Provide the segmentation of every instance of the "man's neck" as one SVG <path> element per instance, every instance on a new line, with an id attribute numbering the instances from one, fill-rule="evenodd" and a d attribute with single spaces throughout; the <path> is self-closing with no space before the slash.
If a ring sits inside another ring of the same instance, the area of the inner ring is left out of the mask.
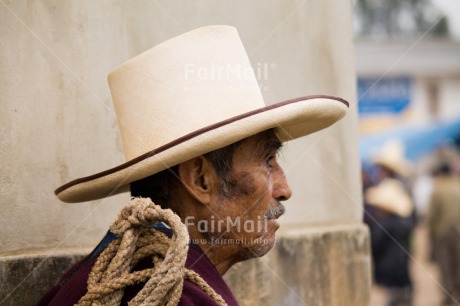
<path id="1" fill-rule="evenodd" d="M 189 233 L 190 235 L 191 242 L 199 246 L 200 248 L 216 268 L 220 274 L 220 275 L 224 275 L 233 265 L 240 261 L 237 255 L 235 246 L 223 243 L 213 243 L 212 240 L 201 235 L 194 233 Z"/>

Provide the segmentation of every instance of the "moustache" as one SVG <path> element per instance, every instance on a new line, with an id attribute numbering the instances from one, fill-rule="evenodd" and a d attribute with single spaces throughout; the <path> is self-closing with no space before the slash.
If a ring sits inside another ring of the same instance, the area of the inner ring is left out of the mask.
<path id="1" fill-rule="evenodd" d="M 277 202 L 277 205 L 269 210 L 266 214 L 265 217 L 268 219 L 276 219 L 283 215 L 284 214 L 286 210 L 284 205 L 279 202 Z"/>

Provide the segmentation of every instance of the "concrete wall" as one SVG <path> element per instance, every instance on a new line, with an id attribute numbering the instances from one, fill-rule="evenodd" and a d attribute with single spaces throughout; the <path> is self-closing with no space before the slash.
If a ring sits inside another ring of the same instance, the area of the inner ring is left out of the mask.
<path id="1" fill-rule="evenodd" d="M 303 228 L 303 239 L 321 242 L 323 235 L 334 235 L 336 226 L 345 226 L 341 233 L 367 236 L 365 228 L 360 227 L 361 211 L 354 62 L 351 23 L 351 1 L 318 0 L 294 1 L 211 1 L 58 1 L 4 1 L 0 6 L 0 82 L 1 102 L 0 123 L 1 166 L 0 173 L 0 204 L 4 212 L 0 217 L 0 265 L 2 269 L 2 283 L 9 282 L 8 291 L 2 292 L 7 304 L 16 305 L 15 297 L 22 296 L 25 288 L 20 279 L 39 277 L 29 261 L 45 254 L 62 254 L 45 256 L 49 259 L 81 254 L 95 245 L 129 196 L 123 195 L 83 204 L 62 204 L 53 196 L 53 189 L 72 179 L 98 172 L 123 162 L 120 140 L 106 80 L 107 73 L 115 66 L 162 41 L 191 29 L 210 24 L 229 24 L 237 27 L 253 66 L 268 64 L 268 78 L 259 80 L 268 104 L 303 95 L 325 93 L 342 96 L 352 103 L 348 116 L 332 128 L 288 144 L 284 154 L 284 164 L 294 195 L 287 205 L 288 211 L 281 221 L 286 230 L 281 239 L 292 230 Z M 368 256 L 364 250 L 367 239 L 361 239 L 361 245 L 350 244 L 343 255 L 355 258 L 361 266 L 363 301 L 355 305 L 365 305 L 368 282 Z M 31 270 L 24 269 L 15 279 L 9 275 L 8 263 L 27 263 Z M 322 275 L 325 288 L 333 288 L 333 274 Z M 299 286 L 309 286 L 308 274 L 298 279 Z M 336 269 L 334 257 L 325 258 L 332 269 Z M 290 274 L 282 274 L 289 284 Z M 301 248 L 303 252 L 311 254 L 309 248 Z M 309 294 L 319 297 L 314 289 Z M 322 305 L 338 305 L 326 301 Z M 64 263 L 54 267 L 65 268 Z M 36 297 L 29 291 L 31 300 Z M 345 273 L 343 277 L 353 277 Z"/>

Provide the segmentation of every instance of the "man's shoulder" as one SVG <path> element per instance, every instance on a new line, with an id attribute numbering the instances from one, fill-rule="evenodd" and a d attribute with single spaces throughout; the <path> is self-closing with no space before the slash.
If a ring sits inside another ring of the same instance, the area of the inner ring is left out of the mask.
<path id="1" fill-rule="evenodd" d="M 37 304 L 37 306 L 53 306 L 74 305 L 79 301 L 81 297 L 85 295 L 87 291 L 87 283 L 88 277 L 96 260 L 89 256 L 75 264 L 63 275 L 59 282 L 46 293 Z"/>

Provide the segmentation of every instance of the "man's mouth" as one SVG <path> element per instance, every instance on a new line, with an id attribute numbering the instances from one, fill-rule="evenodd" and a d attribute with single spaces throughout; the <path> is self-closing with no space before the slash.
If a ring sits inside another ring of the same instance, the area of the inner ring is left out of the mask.
<path id="1" fill-rule="evenodd" d="M 273 219 L 277 219 L 285 213 L 285 208 L 282 204 L 278 202 L 278 203 L 275 207 L 270 209 L 265 216 L 268 220 Z"/>

